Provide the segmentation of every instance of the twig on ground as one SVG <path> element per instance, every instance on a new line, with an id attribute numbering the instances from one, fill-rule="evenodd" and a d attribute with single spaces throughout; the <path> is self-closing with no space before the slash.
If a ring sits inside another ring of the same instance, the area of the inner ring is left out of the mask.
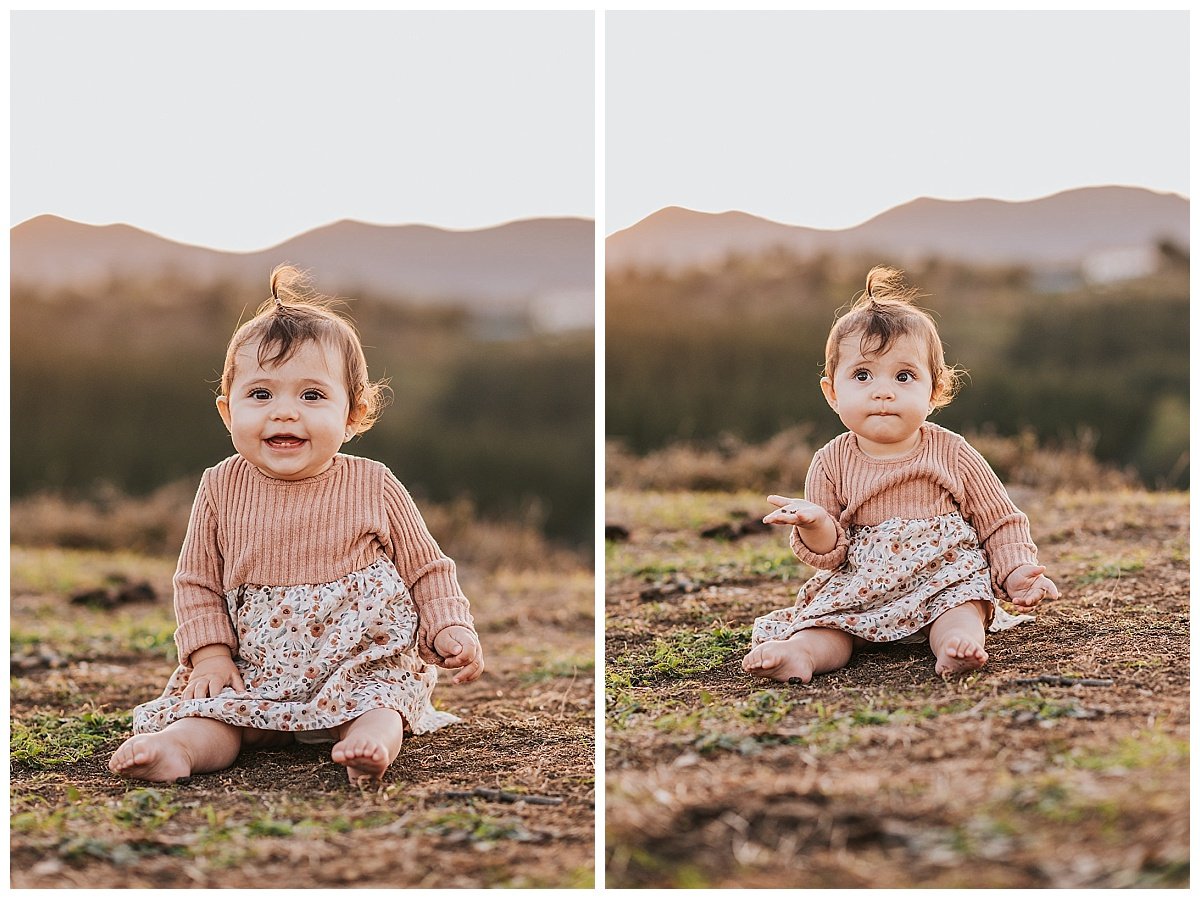
<path id="1" fill-rule="evenodd" d="M 537 805 L 559 805 L 563 803 L 563 798 L 531 794 L 512 793 L 508 791 L 483 788 L 476 788 L 469 791 L 446 791 L 442 795 L 448 798 L 471 798 L 478 797 L 493 801 L 513 803 L 522 802 Z"/>
<path id="2" fill-rule="evenodd" d="M 1059 675 L 1044 674 L 1031 678 L 1019 678 L 1014 681 L 1019 685 L 1046 684 L 1060 686 L 1073 686 L 1071 685 L 1106 687 L 1113 686 L 1115 682 L 1111 679 L 1084 678 Z"/>

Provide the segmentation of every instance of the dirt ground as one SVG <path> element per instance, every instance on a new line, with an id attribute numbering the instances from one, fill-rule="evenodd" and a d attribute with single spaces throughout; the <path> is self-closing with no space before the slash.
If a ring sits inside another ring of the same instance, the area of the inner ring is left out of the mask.
<path id="1" fill-rule="evenodd" d="M 459 566 L 487 653 L 488 671 L 480 681 L 461 687 L 445 683 L 435 692 L 435 703 L 466 720 L 436 733 L 409 738 L 379 790 L 352 787 L 325 747 L 306 746 L 244 754 L 231 769 L 166 786 L 122 781 L 107 772 L 107 759 L 128 733 L 128 710 L 159 693 L 174 664 L 170 656 L 170 562 L 78 552 L 13 548 L 12 663 L 11 885 L 18 888 L 109 887 L 588 887 L 594 883 L 594 584 L 591 570 L 481 573 Z M 107 609 L 67 601 L 78 587 L 111 582 L 113 573 L 131 579 L 145 578 L 160 598 Z"/>
<path id="2" fill-rule="evenodd" d="M 789 604 L 808 573 L 788 552 L 783 530 L 759 531 L 751 523 L 771 508 L 759 496 L 611 491 L 605 517 L 615 528 L 607 552 L 606 691 L 606 878 L 609 887 L 1187 887 L 1189 880 L 1189 627 L 1188 496 L 1150 493 L 1014 495 L 1033 522 L 1034 537 L 1064 596 L 1041 607 L 1037 622 L 989 637 L 990 661 L 980 672 L 958 680 L 940 680 L 927 646 L 892 646 L 857 653 L 847 668 L 803 686 L 753 680 L 740 670 L 754 617 Z"/>

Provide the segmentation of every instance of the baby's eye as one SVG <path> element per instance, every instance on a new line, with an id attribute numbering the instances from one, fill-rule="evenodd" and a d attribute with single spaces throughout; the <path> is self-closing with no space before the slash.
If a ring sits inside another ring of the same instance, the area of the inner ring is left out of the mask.
<path id="1" fill-rule="evenodd" d="M 852 378 L 861 382 L 865 382 L 870 379 L 870 374 L 867 370 L 861 369 L 856 371 L 852 374 Z"/>
<path id="2" fill-rule="evenodd" d="M 302 398 L 307 401 L 315 401 L 324 399 L 324 395 L 319 391 L 314 389 L 310 389 L 303 392 Z"/>
<path id="3" fill-rule="evenodd" d="M 248 395 L 250 398 L 258 400 L 265 400 L 270 399 L 270 392 L 263 388 L 255 388 L 250 391 Z"/>
<path id="4" fill-rule="evenodd" d="M 905 370 L 907 371 L 902 371 L 897 374 L 897 380 L 903 383 L 907 383 L 916 379 L 915 373 Z"/>

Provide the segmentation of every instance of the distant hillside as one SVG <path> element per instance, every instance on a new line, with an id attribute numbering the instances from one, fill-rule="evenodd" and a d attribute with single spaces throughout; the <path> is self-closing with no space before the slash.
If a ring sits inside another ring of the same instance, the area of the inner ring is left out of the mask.
<path id="1" fill-rule="evenodd" d="M 594 323 L 594 224 L 591 220 L 568 218 L 526 220 L 474 231 L 451 231 L 425 226 L 379 226 L 346 220 L 310 231 L 270 249 L 249 253 L 231 253 L 177 243 L 127 225 L 91 226 L 44 214 L 10 229 L 11 282 L 49 288 L 86 286 L 113 277 L 151 278 L 172 273 L 205 282 L 226 279 L 265 287 L 272 267 L 286 261 L 312 270 L 319 289 L 345 296 L 369 294 L 426 303 L 456 303 L 486 315 L 529 311 L 548 328 L 591 327 Z"/>
<path id="2" fill-rule="evenodd" d="M 732 253 L 752 255 L 780 247 L 805 256 L 821 251 L 836 253 L 877 252 L 901 263 L 935 256 L 969 263 L 992 264 L 1022 263 L 1035 268 L 1079 267 L 1116 253 L 1145 250 L 1165 238 L 1183 249 L 1190 247 L 1190 201 L 1180 196 L 1127 187 L 1094 187 L 1068 191 L 1034 201 L 1014 202 L 985 199 L 951 201 L 922 198 L 889 210 L 852 229 L 824 230 L 782 224 L 739 212 L 713 214 L 672 207 L 664 209 L 606 239 L 606 266 L 609 270 L 653 266 L 674 269 L 717 262 Z"/>

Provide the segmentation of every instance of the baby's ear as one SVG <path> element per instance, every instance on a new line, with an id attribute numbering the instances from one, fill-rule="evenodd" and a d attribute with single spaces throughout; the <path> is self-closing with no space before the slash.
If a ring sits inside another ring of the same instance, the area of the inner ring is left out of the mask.
<path id="1" fill-rule="evenodd" d="M 352 408 L 348 417 L 346 429 L 346 440 L 350 439 L 358 434 L 360 425 L 368 413 L 368 406 L 364 403 L 360 403 L 356 407 Z"/>
<path id="2" fill-rule="evenodd" d="M 832 380 L 828 377 L 822 377 L 820 383 L 822 392 L 829 406 L 837 413 L 838 410 L 836 395 Z"/>
<path id="3" fill-rule="evenodd" d="M 227 430 L 231 430 L 231 419 L 228 399 L 225 395 L 221 395 L 216 398 L 216 406 Z"/>

